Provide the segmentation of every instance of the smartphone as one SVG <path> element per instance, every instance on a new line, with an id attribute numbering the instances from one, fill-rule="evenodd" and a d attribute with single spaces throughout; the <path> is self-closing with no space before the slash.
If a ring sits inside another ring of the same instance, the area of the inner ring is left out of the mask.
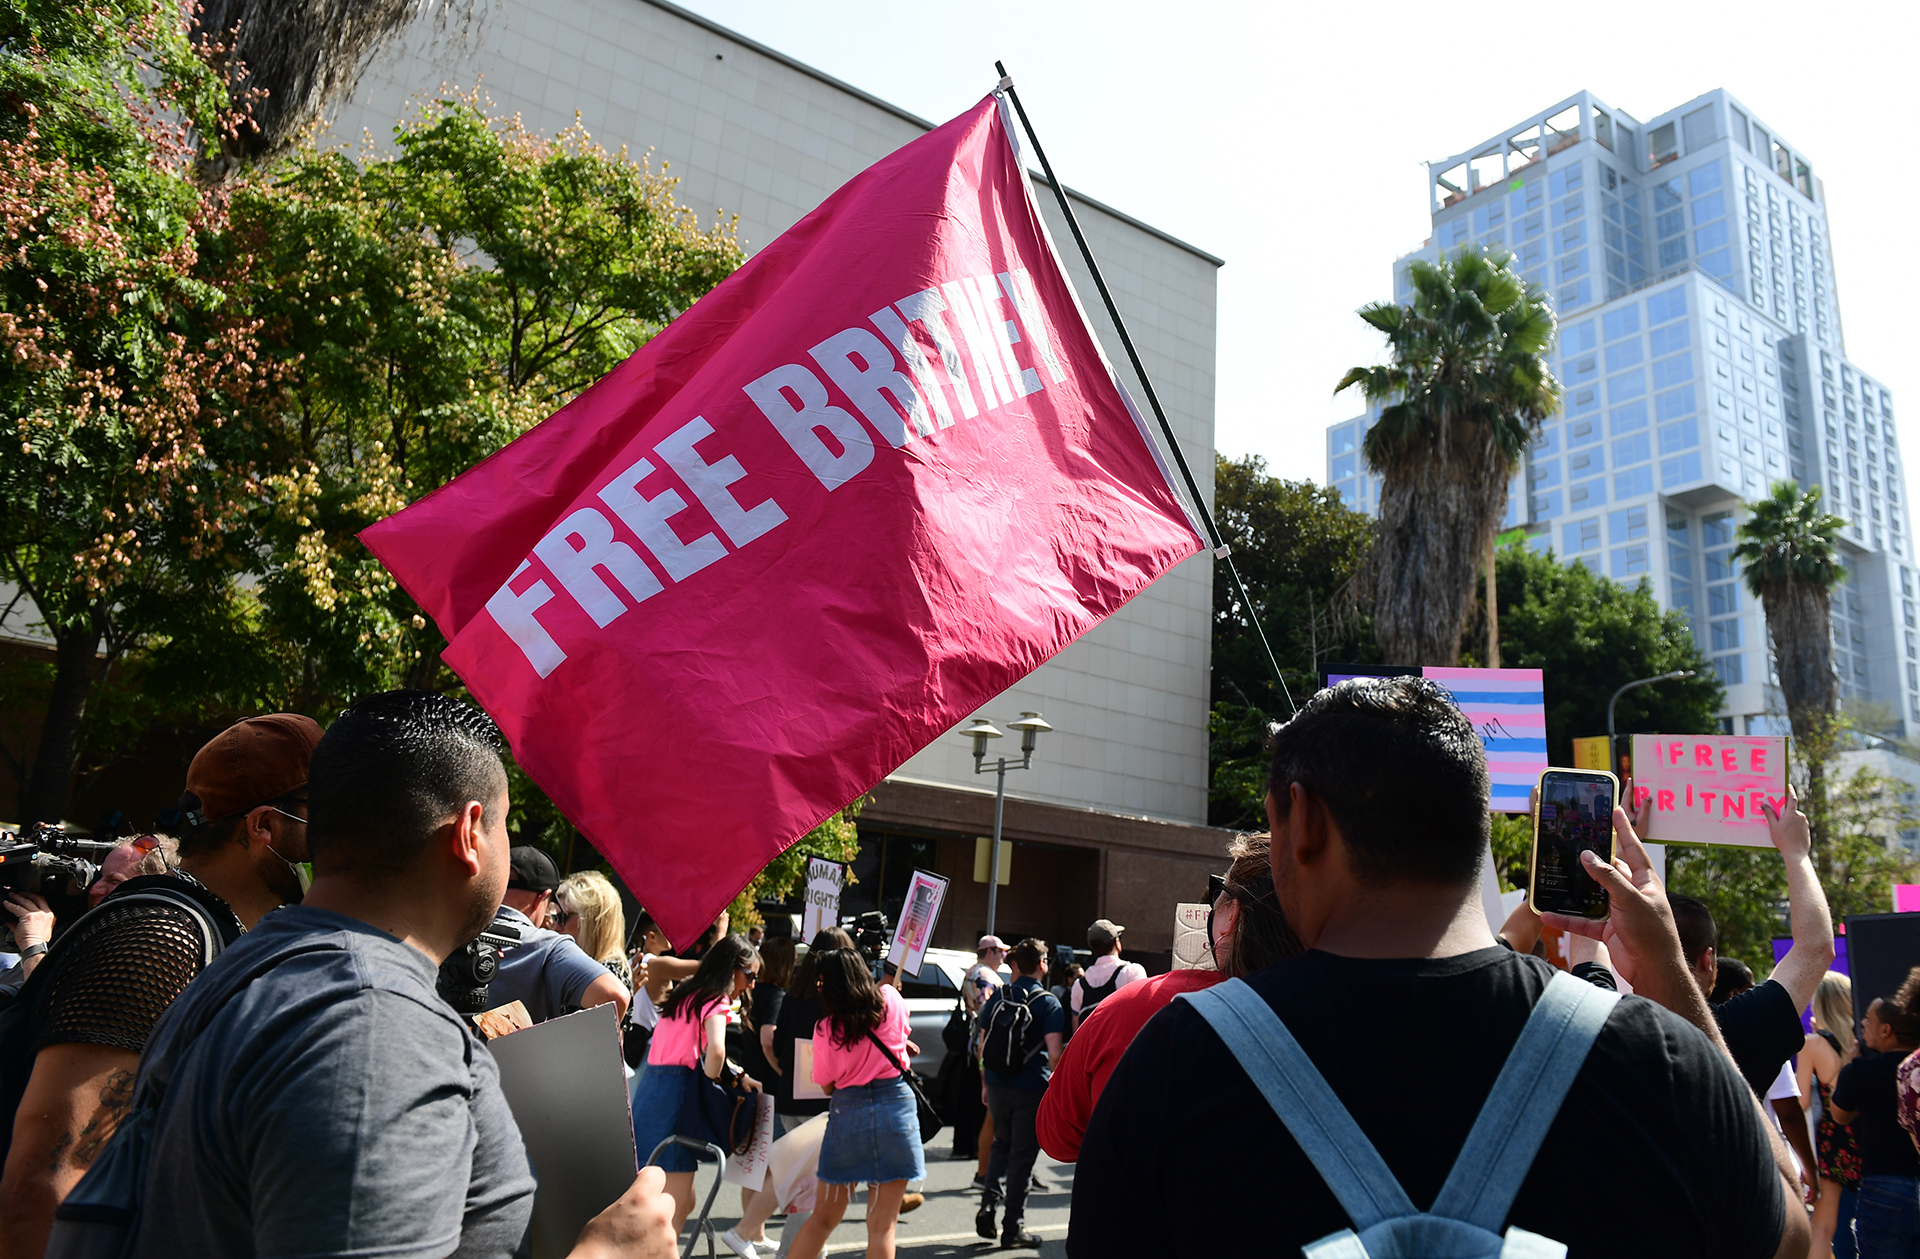
<path id="1" fill-rule="evenodd" d="M 1607 891 L 1587 873 L 1578 854 L 1586 848 L 1611 861 L 1615 853 L 1612 814 L 1618 798 L 1618 780 L 1612 772 L 1550 768 L 1540 776 L 1529 877 L 1528 904 L 1536 914 L 1550 912 L 1604 921 L 1610 914 Z"/>

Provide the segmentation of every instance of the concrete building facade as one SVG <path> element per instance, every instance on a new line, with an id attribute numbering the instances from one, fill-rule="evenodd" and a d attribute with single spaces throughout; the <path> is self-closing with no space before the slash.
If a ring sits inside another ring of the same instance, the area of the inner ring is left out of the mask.
<path id="1" fill-rule="evenodd" d="M 645 153 L 680 179 L 676 197 L 702 218 L 738 214 L 740 240 L 750 253 L 776 237 L 852 176 L 934 125 L 663 0 L 503 0 L 470 30 L 450 35 L 428 14 L 376 59 L 329 128 L 336 141 L 390 152 L 392 126 L 431 92 L 479 88 L 498 114 L 518 114 L 535 134 L 554 134 L 578 120 L 603 147 Z M 1016 843 L 998 920 L 1001 934 L 1029 931 L 1075 942 L 1094 916 L 1130 925 L 1129 944 L 1143 952 L 1171 946 L 1173 902 L 1199 897 L 1207 872 L 1222 868 L 1226 834 L 1206 828 L 1212 560 L 1204 554 L 1179 565 L 1099 627 L 979 713 L 1002 726 L 1026 710 L 1041 711 L 1052 725 L 1029 771 L 1010 775 L 1005 831 Z M 1075 195 L 1076 210 L 1206 496 L 1212 493 L 1217 258 L 1097 202 Z M 984 926 L 985 884 L 973 879 L 975 839 L 991 830 L 993 776 L 975 776 L 969 742 L 953 732 L 919 754 L 878 787 L 860 823 L 867 843 L 847 905 L 896 910 L 914 864 L 955 879 L 937 942 L 965 943 Z M 1128 389 L 1143 397 L 1081 260 L 1076 254 L 1065 262 Z M 1056 240 L 1070 250 L 1072 237 L 1043 185 L 1041 203 Z"/>
<path id="2" fill-rule="evenodd" d="M 1912 534 L 1890 392 L 1847 356 L 1826 222 L 1826 193 L 1807 156 L 1725 90 L 1714 90 L 1644 123 L 1584 91 L 1461 153 L 1429 165 L 1433 237 L 1394 263 L 1395 300 L 1410 300 L 1409 265 L 1466 248 L 1511 252 L 1528 280 L 1546 291 L 1560 323 L 1552 360 L 1564 401 L 1526 455 L 1507 523 L 1528 529 L 1529 544 L 1622 582 L 1648 581 L 1663 608 L 1683 610 L 1728 691 L 1721 723 L 1733 733 L 1786 732 L 1762 613 L 1728 554 L 1746 506 L 1782 480 L 1823 487 L 1828 508 L 1849 521 L 1839 542 L 1850 576 L 1833 601 L 1835 658 L 1843 698 L 1886 705 L 1904 733 L 1920 720 L 1920 663 Z M 1328 429 L 1327 478 L 1354 507 L 1376 512 L 1380 485 L 1357 457 L 1370 415 Z"/>

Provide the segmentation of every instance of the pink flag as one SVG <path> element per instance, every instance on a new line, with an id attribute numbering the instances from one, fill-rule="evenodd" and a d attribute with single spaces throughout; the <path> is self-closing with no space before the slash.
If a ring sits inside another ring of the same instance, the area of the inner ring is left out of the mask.
<path id="1" fill-rule="evenodd" d="M 499 723 L 521 764 L 619 871 L 675 942 L 690 942 L 765 863 L 989 699 L 1024 677 L 1203 544 L 1084 318 L 1036 209 L 1001 105 L 993 97 L 858 175 L 609 375 L 519 440 L 361 537 L 449 638 L 445 659 Z"/>

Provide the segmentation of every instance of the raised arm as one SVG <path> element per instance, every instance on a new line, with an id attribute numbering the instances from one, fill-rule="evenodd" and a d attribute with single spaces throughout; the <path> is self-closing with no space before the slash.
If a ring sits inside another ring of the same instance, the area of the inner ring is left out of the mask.
<path id="1" fill-rule="evenodd" d="M 1785 814 L 1776 812 L 1770 803 L 1763 805 L 1772 842 L 1782 855 L 1787 877 L 1792 946 L 1772 972 L 1771 979 L 1785 988 L 1796 1010 L 1804 1010 L 1810 1004 L 1816 988 L 1835 958 L 1835 940 L 1830 908 L 1810 858 L 1810 829 L 1793 790 L 1789 785 Z"/>

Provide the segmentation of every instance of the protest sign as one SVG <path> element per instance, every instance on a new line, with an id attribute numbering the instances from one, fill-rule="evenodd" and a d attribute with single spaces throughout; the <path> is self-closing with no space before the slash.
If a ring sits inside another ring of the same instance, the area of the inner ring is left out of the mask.
<path id="1" fill-rule="evenodd" d="M 1603 736 L 1572 739 L 1572 767 L 1578 769 L 1614 772 L 1615 768 L 1611 763 L 1608 736 Z"/>
<path id="2" fill-rule="evenodd" d="M 1177 903 L 1175 907 L 1175 926 L 1171 969 L 1217 969 L 1210 947 L 1208 931 L 1209 906 L 1203 903 Z"/>
<path id="3" fill-rule="evenodd" d="M 487 1048 L 497 1063 L 502 1089 L 521 1134 L 537 1181 L 531 1229 L 533 1259 L 557 1259 L 570 1253 L 584 1225 L 627 1191 L 636 1176 L 640 1152 L 636 1153 L 614 1005 L 606 1004 L 523 1029 L 488 1042 Z"/>
<path id="4" fill-rule="evenodd" d="M 443 659 L 502 728 L 517 760 L 623 877 L 676 945 L 687 946 L 773 857 L 1205 546 L 1155 444 L 1121 389 L 1055 251 L 1028 182 L 1007 103 L 997 94 L 854 177 L 571 404 L 458 478 L 360 536 L 447 637 Z"/>
<path id="5" fill-rule="evenodd" d="M 839 901 L 846 882 L 847 866 L 820 856 L 809 857 L 803 903 L 802 942 L 810 942 L 820 930 L 837 925 Z"/>
<path id="6" fill-rule="evenodd" d="M 1498 813 L 1528 813 L 1531 790 L 1547 767 L 1543 670 L 1534 669 L 1484 669 L 1429 666 L 1417 670 L 1410 667 L 1327 665 L 1323 676 L 1328 687 L 1350 677 L 1424 676 L 1446 689 L 1480 736 L 1485 749 L 1491 783 L 1490 811 Z"/>
<path id="7" fill-rule="evenodd" d="M 814 1055 L 812 1038 L 795 1038 L 792 1095 L 797 1100 L 821 1100 L 827 1097 L 826 1091 L 815 1082 L 813 1074 Z"/>
<path id="8" fill-rule="evenodd" d="M 1787 798 L 1787 740 L 1776 736 L 1680 735 L 1635 734 L 1632 739 L 1635 772 L 1633 810 L 1649 798 L 1654 804 L 1644 838 L 1666 843 L 1705 844 L 1772 847 L 1763 802 L 1783 813 Z"/>
<path id="9" fill-rule="evenodd" d="M 909 884 L 901 915 L 887 958 L 903 973 L 918 977 L 946 892 L 949 881 L 943 877 L 916 869 Z"/>
<path id="10" fill-rule="evenodd" d="M 723 1177 L 726 1182 L 754 1192 L 761 1189 L 766 1175 L 773 1142 L 775 1101 L 770 1084 L 755 1096 L 756 1110 L 754 1134 L 745 1152 L 728 1157 Z"/>
<path id="11" fill-rule="evenodd" d="M 1893 889 L 1893 912 L 1920 912 L 1920 885 L 1906 884 L 1894 884 Z"/>

